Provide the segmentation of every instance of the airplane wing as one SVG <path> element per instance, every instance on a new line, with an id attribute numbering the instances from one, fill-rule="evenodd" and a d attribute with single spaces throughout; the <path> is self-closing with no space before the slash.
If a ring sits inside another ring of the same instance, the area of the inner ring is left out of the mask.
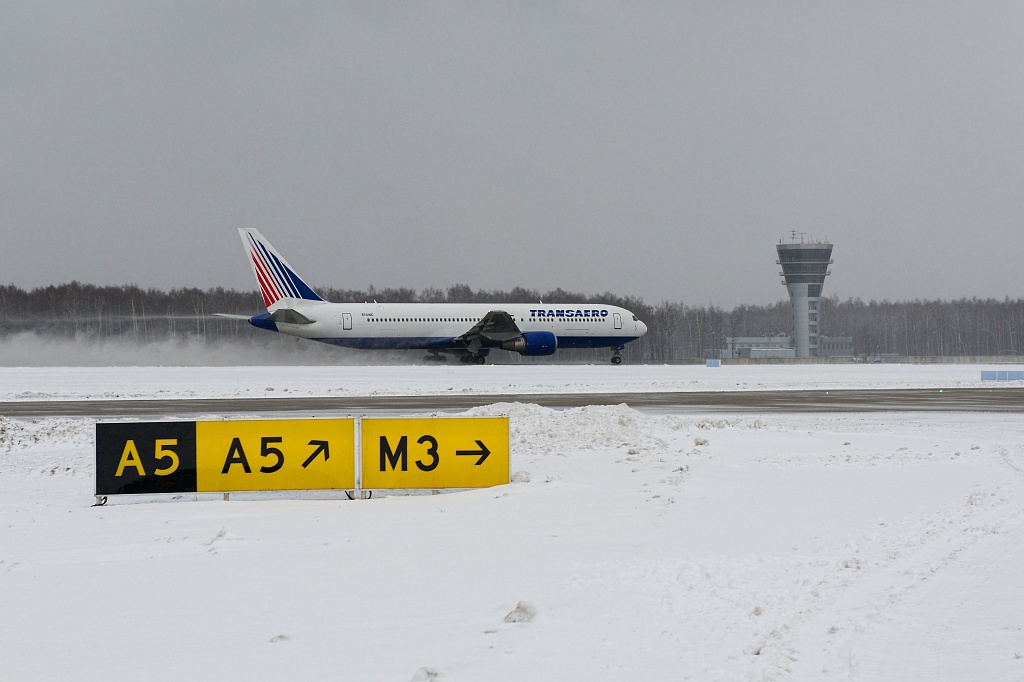
<path id="1" fill-rule="evenodd" d="M 504 342 L 520 337 L 522 334 L 511 315 L 504 311 L 489 311 L 484 318 L 458 339 L 470 347 L 488 347 L 499 346 Z"/>

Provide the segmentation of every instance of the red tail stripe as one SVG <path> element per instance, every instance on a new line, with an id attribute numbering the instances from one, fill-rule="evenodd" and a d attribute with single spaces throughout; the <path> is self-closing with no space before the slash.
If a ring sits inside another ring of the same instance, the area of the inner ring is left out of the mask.
<path id="1" fill-rule="evenodd" d="M 255 274 L 260 285 L 267 308 L 282 297 L 279 290 L 274 282 L 268 275 L 264 266 L 255 252 L 250 253 L 253 262 Z"/>
<path id="2" fill-rule="evenodd" d="M 265 306 L 269 308 L 269 307 L 274 301 L 271 294 L 269 293 L 266 284 L 257 272 L 257 279 L 260 285 L 262 295 L 264 299 Z"/>
<path id="3" fill-rule="evenodd" d="M 256 274 L 257 278 L 264 293 L 265 300 L 267 305 L 268 306 L 280 299 L 280 296 L 276 294 L 273 283 L 266 278 L 265 274 L 257 267 Z"/>
<path id="4" fill-rule="evenodd" d="M 252 252 L 255 261 L 269 287 L 272 294 L 276 294 L 275 301 L 286 296 L 283 289 L 280 285 L 272 270 L 257 249 Z"/>

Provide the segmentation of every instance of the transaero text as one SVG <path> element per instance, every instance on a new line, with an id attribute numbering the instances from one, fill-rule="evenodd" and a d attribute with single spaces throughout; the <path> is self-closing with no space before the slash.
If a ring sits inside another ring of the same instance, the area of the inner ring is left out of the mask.
<path id="1" fill-rule="evenodd" d="M 530 309 L 530 317 L 607 317 L 609 313 L 605 310 L 590 309 L 586 310 L 572 309 Z"/>

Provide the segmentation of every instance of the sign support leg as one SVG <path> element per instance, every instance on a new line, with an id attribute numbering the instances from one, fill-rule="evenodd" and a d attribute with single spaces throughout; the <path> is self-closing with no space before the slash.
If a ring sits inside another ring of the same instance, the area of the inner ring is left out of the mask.
<path id="1" fill-rule="evenodd" d="M 354 453 L 355 475 L 355 489 L 349 499 L 368 499 L 369 497 L 362 488 L 362 416 L 354 418 Z"/>

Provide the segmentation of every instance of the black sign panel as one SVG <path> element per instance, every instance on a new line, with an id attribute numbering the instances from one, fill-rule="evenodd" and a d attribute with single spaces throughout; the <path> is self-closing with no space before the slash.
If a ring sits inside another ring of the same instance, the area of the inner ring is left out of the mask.
<path id="1" fill-rule="evenodd" d="M 141 494 L 187 492 L 197 492 L 196 457 L 196 422 L 130 422 L 126 423 L 96 423 L 96 495 Z"/>

